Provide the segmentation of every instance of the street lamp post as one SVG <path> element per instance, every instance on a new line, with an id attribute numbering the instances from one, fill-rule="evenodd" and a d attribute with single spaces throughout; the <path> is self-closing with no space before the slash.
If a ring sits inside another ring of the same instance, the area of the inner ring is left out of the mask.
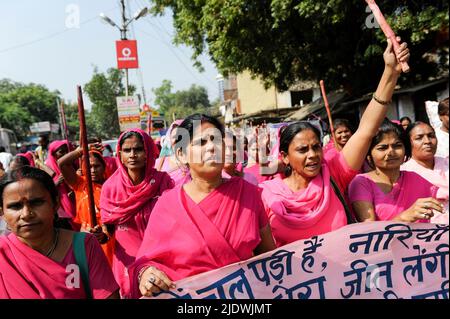
<path id="1" fill-rule="evenodd" d="M 148 10 L 146 7 L 139 11 L 135 13 L 135 14 L 131 19 L 127 19 L 125 13 L 125 1 L 121 0 L 121 8 L 122 24 L 120 28 L 113 20 L 108 17 L 103 13 L 100 13 L 100 17 L 103 21 L 112 26 L 118 28 L 120 32 L 121 40 L 127 40 L 127 33 L 128 29 L 127 28 L 130 23 L 148 14 Z M 125 81 L 126 79 L 125 92 L 126 96 L 128 96 L 128 88 L 129 84 L 128 75 L 128 68 L 126 68 L 125 71 Z"/>

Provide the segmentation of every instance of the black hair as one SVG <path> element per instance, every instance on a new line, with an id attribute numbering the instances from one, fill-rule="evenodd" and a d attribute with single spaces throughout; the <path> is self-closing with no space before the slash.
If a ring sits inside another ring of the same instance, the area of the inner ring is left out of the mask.
<path id="1" fill-rule="evenodd" d="M 106 168 L 106 163 L 102 155 L 97 152 L 91 152 L 90 151 L 89 156 L 92 156 L 96 158 L 102 163 L 105 168 Z"/>
<path id="2" fill-rule="evenodd" d="M 299 122 L 295 122 L 287 126 L 282 130 L 280 138 L 280 142 L 279 151 L 288 154 L 289 145 L 297 134 L 301 132 L 306 130 L 310 130 L 314 132 L 320 142 L 321 133 L 316 127 L 309 123 L 305 121 L 301 121 Z"/>
<path id="3" fill-rule="evenodd" d="M 5 152 L 6 150 L 4 146 L 0 146 L 0 152 Z"/>
<path id="4" fill-rule="evenodd" d="M 93 136 L 95 137 L 90 137 L 88 140 L 88 144 L 95 143 L 102 143 L 102 139 L 99 137 L 97 136 Z"/>
<path id="5" fill-rule="evenodd" d="M 144 142 L 142 137 L 138 132 L 132 131 L 128 131 L 130 132 L 125 133 L 121 139 L 120 138 L 119 145 L 121 150 L 123 144 L 125 140 L 126 139 L 130 138 L 134 136 L 138 138 L 143 144 Z"/>
<path id="6" fill-rule="evenodd" d="M 9 184 L 20 181 L 24 179 L 32 179 L 40 183 L 49 193 L 51 198 L 54 205 L 58 202 L 58 198 L 59 194 L 51 176 L 42 170 L 33 167 L 27 166 L 22 167 L 8 172 L 0 179 L 0 207 L 3 207 L 3 196 L 4 190 Z"/>
<path id="7" fill-rule="evenodd" d="M 407 116 L 405 116 L 401 118 L 400 119 L 399 121 L 401 122 L 405 120 L 408 120 L 410 124 L 411 122 L 412 124 L 412 120 Z"/>
<path id="8" fill-rule="evenodd" d="M 192 141 L 194 134 L 194 122 L 199 120 L 202 124 L 205 123 L 209 123 L 219 130 L 223 139 L 225 136 L 225 132 L 224 127 L 221 122 L 214 117 L 208 115 L 196 113 L 185 118 L 181 124 L 176 128 L 176 137 L 175 141 L 176 151 L 181 148 L 182 150 L 186 150 L 188 142 Z M 183 135 L 178 133 L 180 129 L 185 130 L 189 133 L 189 141 Z"/>
<path id="9" fill-rule="evenodd" d="M 303 131 L 310 130 L 316 135 L 321 144 L 321 134 L 318 128 L 308 122 L 304 121 L 299 122 L 295 122 L 286 126 L 281 130 L 280 142 L 279 151 L 288 154 L 289 146 L 294 138 L 297 134 Z M 291 175 L 292 171 L 291 167 L 289 165 L 285 170 L 285 176 L 287 177 Z"/>
<path id="10" fill-rule="evenodd" d="M 438 107 L 438 115 L 440 116 L 444 116 L 449 114 L 449 97 L 447 97 L 447 98 L 439 102 Z"/>
<path id="11" fill-rule="evenodd" d="M 374 168 L 373 164 L 373 160 L 371 154 L 371 152 L 376 145 L 383 139 L 384 135 L 391 133 L 396 134 L 404 146 L 405 150 L 405 162 L 411 158 L 411 145 L 410 140 L 408 135 L 401 125 L 394 123 L 388 119 L 386 117 L 378 130 L 377 134 L 373 137 L 368 151 L 367 156 L 370 160 L 369 161 L 369 165 Z"/>
<path id="12" fill-rule="evenodd" d="M 66 155 L 69 151 L 70 153 L 70 145 L 69 147 L 68 143 L 65 143 L 61 145 L 57 148 L 53 150 L 52 154 L 55 155 L 58 151 L 59 150 L 63 149 L 64 148 L 65 148 L 67 152 Z"/>
<path id="13" fill-rule="evenodd" d="M 9 165 L 14 162 L 14 163 L 18 165 L 18 167 L 26 166 L 30 166 L 30 161 L 25 156 L 19 155 L 17 155 L 13 157 Z"/>
<path id="14" fill-rule="evenodd" d="M 429 127 L 435 132 L 435 129 L 429 124 L 424 122 L 419 121 L 409 124 L 406 130 L 406 133 L 409 138 L 411 138 L 411 133 L 414 128 L 420 125 L 425 125 Z"/>
<path id="15" fill-rule="evenodd" d="M 348 128 L 353 134 L 354 130 L 350 124 L 350 122 L 346 119 L 335 119 L 333 123 L 333 128 L 335 131 L 337 130 L 339 126 L 344 126 Z"/>

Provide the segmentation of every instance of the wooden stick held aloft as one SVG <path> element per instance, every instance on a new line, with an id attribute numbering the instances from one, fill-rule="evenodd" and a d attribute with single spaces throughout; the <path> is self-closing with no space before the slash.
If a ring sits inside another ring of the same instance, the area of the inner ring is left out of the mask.
<path id="1" fill-rule="evenodd" d="M 378 6 L 374 0 L 365 0 L 369 6 L 373 13 L 375 18 L 380 26 L 386 37 L 390 39 L 393 45 L 394 49 L 394 53 L 397 54 L 397 50 L 400 48 L 400 44 L 398 42 L 396 38 L 396 36 L 392 29 L 385 19 Z M 400 62 L 400 64 L 404 73 L 408 73 L 410 70 L 408 63 L 404 62 Z"/>
<path id="2" fill-rule="evenodd" d="M 320 80 L 320 85 L 321 91 L 325 106 L 327 114 L 329 120 L 329 124 L 330 128 L 331 136 L 335 145 L 336 146 L 337 146 L 335 138 L 333 122 L 330 108 L 326 93 L 325 89 L 324 82 L 323 80 Z"/>
<path id="3" fill-rule="evenodd" d="M 82 167 L 83 173 L 86 177 L 88 192 L 89 213 L 91 220 L 91 224 L 90 222 L 92 228 L 96 226 L 97 222 L 94 199 L 92 181 L 89 158 L 89 153 L 87 136 L 86 125 L 84 110 L 84 106 L 82 94 L 81 86 L 77 85 L 78 101 L 78 111 L 80 127 L 80 138 L 81 146 L 83 151 L 82 162 Z"/>

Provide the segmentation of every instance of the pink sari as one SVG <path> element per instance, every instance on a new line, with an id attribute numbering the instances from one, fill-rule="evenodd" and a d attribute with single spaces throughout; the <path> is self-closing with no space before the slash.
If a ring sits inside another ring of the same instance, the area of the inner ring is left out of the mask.
<path id="1" fill-rule="evenodd" d="M 60 218 L 66 218 L 73 219 L 76 214 L 76 209 L 75 202 L 69 198 L 69 194 L 71 191 L 70 187 L 64 182 L 63 182 L 57 186 L 60 196 L 61 206 L 57 213 Z M 54 183 L 58 180 L 61 173 L 57 163 L 57 160 L 54 153 L 62 146 L 66 144 L 70 153 L 71 149 L 67 141 L 68 140 L 57 140 L 49 144 L 48 150 L 48 157 L 45 163 L 50 168 L 55 172 L 55 176 L 53 177 Z"/>
<path id="2" fill-rule="evenodd" d="M 39 253 L 20 241 L 13 233 L 0 237 L 0 299 L 87 299 L 82 283 L 77 287 L 69 287 L 67 284 L 69 277 L 73 272 L 67 270 L 67 266 L 76 264 L 72 246 L 62 262 L 57 262 Z M 93 236 L 87 235 L 85 243 L 86 255 L 90 271 L 89 276 L 90 287 L 92 291 L 93 298 L 98 299 L 107 298 L 118 289 L 101 248 Z"/>
<path id="3" fill-rule="evenodd" d="M 440 200 L 444 205 L 444 214 L 436 213 L 430 220 L 431 223 L 444 224 L 449 224 L 449 159 L 435 156 L 435 163 L 434 170 L 429 169 L 421 165 L 416 161 L 412 158 L 401 166 L 401 170 L 414 172 L 418 174 L 434 185 L 439 188 L 436 194 L 436 198 Z"/>
<path id="4" fill-rule="evenodd" d="M 106 165 L 105 175 L 107 179 L 108 178 L 116 171 L 118 167 L 117 165 L 117 161 L 116 157 L 103 157 Z"/>
<path id="5" fill-rule="evenodd" d="M 243 169 L 244 173 L 251 174 L 257 178 L 259 184 L 265 181 L 271 180 L 275 177 L 273 176 L 265 175 L 261 175 L 260 172 L 260 165 L 257 163 L 256 162 L 253 166 L 249 167 L 248 166 Z"/>
<path id="6" fill-rule="evenodd" d="M 153 213 L 150 218 L 143 242 L 138 254 L 136 262 L 130 270 L 130 274 L 133 298 L 140 297 L 137 278 L 139 272 L 143 267 L 152 265 L 163 271 L 173 280 L 177 280 L 200 273 L 219 268 L 229 264 L 248 259 L 253 256 L 253 251 L 261 241 L 259 230 L 268 224 L 260 197 L 260 192 L 257 187 L 246 182 L 240 178 L 232 178 L 211 192 L 207 197 L 197 204 L 186 194 L 181 185 L 163 195 L 156 205 Z"/>
<path id="7" fill-rule="evenodd" d="M 349 200 L 352 204 L 355 202 L 360 201 L 372 203 L 375 211 L 376 220 L 385 221 L 391 220 L 412 206 L 418 198 L 436 197 L 438 188 L 416 173 L 407 171 L 400 171 L 400 175 L 398 179 L 393 185 L 392 189 L 388 193 L 384 193 L 381 188 L 376 184 L 368 174 L 360 174 L 356 176 L 349 186 Z M 417 222 L 427 223 L 430 221 L 425 219 Z"/>
<path id="8" fill-rule="evenodd" d="M 327 161 L 329 161 L 333 159 L 339 152 L 339 150 L 337 150 L 334 144 L 333 139 L 331 139 L 329 143 L 325 146 L 323 148 L 323 158 Z"/>
<path id="9" fill-rule="evenodd" d="M 117 157 L 118 168 L 115 172 L 103 185 L 100 200 L 101 219 L 104 224 L 112 224 L 116 226 L 115 231 L 115 235 L 116 241 L 113 262 L 113 270 L 115 277 L 121 288 L 121 295 L 127 295 L 129 281 L 127 267 L 134 262 L 138 250 L 141 244 L 147 224 L 149 218 L 157 199 L 164 191 L 173 187 L 173 182 L 166 173 L 156 171 L 153 167 L 155 162 L 154 153 L 154 143 L 147 133 L 138 129 L 133 129 L 122 133 L 119 139 L 117 146 L 117 154 L 119 154 L 120 148 L 120 142 L 122 138 L 127 132 L 132 131 L 137 132 L 142 138 L 147 159 L 147 164 L 145 168 L 145 179 L 138 185 L 134 185 L 129 177 L 127 169 L 120 161 L 119 157 Z"/>

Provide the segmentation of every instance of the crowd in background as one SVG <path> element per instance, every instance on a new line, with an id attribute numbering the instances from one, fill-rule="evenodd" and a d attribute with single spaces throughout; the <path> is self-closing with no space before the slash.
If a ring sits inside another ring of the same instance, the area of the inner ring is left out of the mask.
<path id="1" fill-rule="evenodd" d="M 84 149 L 65 140 L 49 141 L 42 137 L 37 151 L 13 156 L 0 149 L 0 202 L 2 221 L 0 241 L 0 298 L 137 298 L 173 288 L 177 280 L 244 260 L 292 242 L 333 231 L 352 223 L 394 220 L 407 223 L 448 223 L 448 98 L 439 102 L 435 115 L 440 119 L 440 127 L 404 118 L 398 120 L 385 118 L 401 70 L 399 61 L 407 61 L 410 52 L 402 43 L 396 59 L 390 41 L 383 57 L 385 65 L 379 84 L 356 129 L 345 119 L 334 119 L 333 135 L 326 137 L 321 127 L 305 121 L 228 130 L 215 118 L 199 113 L 173 122 L 159 147 L 146 132 L 138 129 L 127 130 L 119 136 L 115 156 L 97 139 L 89 140 L 88 155 L 92 182 L 90 186 L 81 162 Z M 81 285 L 67 283 L 71 265 L 76 265 L 81 274 Z M 89 198 L 90 188 L 94 199 L 92 213 Z"/>

